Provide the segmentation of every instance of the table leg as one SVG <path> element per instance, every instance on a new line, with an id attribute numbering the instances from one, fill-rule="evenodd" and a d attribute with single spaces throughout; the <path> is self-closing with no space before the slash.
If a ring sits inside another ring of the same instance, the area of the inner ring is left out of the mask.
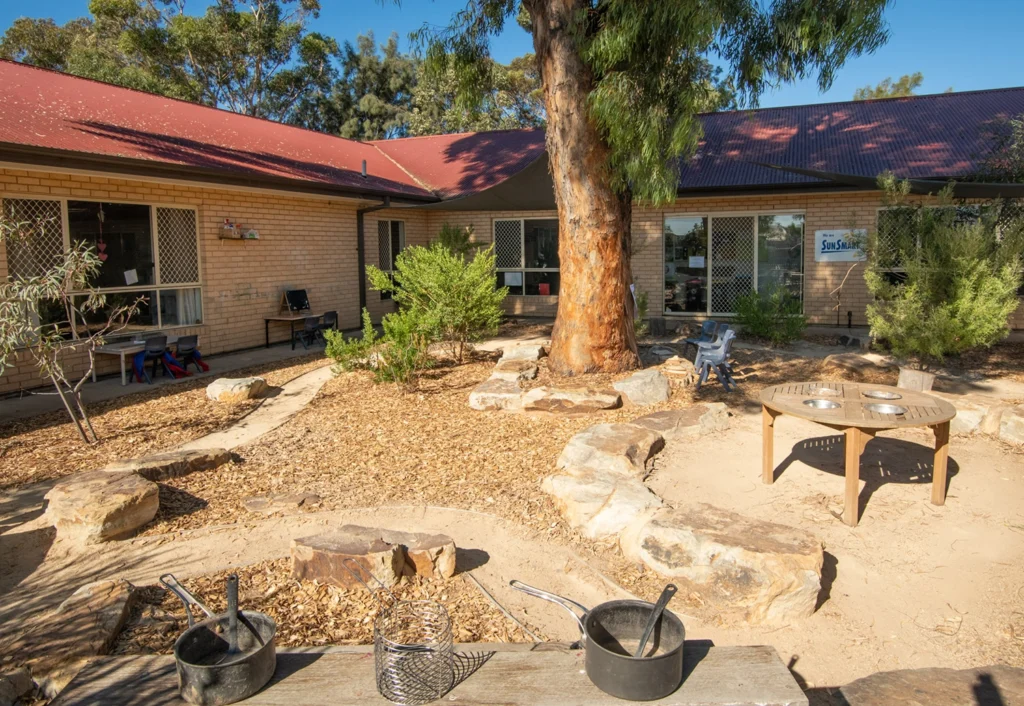
<path id="1" fill-rule="evenodd" d="M 946 491 L 947 474 L 949 443 L 949 433 L 950 425 L 948 421 L 934 426 L 933 430 L 935 435 L 935 448 L 933 466 L 933 481 L 931 502 L 935 505 L 943 505 L 945 501 Z"/>
<path id="2" fill-rule="evenodd" d="M 762 481 L 766 484 L 773 484 L 774 480 L 774 459 L 773 461 L 774 422 L 777 414 L 764 406 L 762 407 L 763 468 L 762 473 Z"/>
<path id="3" fill-rule="evenodd" d="M 860 457 L 862 449 L 862 433 L 860 429 L 853 427 L 845 430 L 845 492 L 843 522 L 850 526 L 857 526 L 858 522 L 859 488 L 859 475 Z"/>
<path id="4" fill-rule="evenodd" d="M 120 364 L 121 378 L 122 386 L 127 386 L 128 382 L 126 374 L 126 358 L 124 353 L 121 353 L 120 358 Z"/>
<path id="5" fill-rule="evenodd" d="M 291 348 L 294 352 L 295 348 L 295 323 L 293 319 L 290 323 L 291 344 Z"/>
<path id="6" fill-rule="evenodd" d="M 269 320 L 265 320 L 265 347 L 268 348 L 270 347 L 269 334 Z"/>

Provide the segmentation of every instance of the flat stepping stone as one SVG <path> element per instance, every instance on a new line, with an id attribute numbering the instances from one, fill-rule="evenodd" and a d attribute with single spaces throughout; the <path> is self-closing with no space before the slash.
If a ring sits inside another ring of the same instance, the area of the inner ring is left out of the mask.
<path id="1" fill-rule="evenodd" d="M 537 344 L 521 344 L 509 347 L 502 352 L 502 357 L 498 362 L 514 360 L 537 361 L 546 355 L 546 351 L 543 345 Z"/>
<path id="2" fill-rule="evenodd" d="M 523 380 L 531 380 L 536 378 L 538 374 L 538 367 L 536 363 L 526 360 L 511 359 L 501 361 L 492 369 L 491 379 L 501 379 L 516 382 Z"/>
<path id="3" fill-rule="evenodd" d="M 851 706 L 890 706 L 897 704 L 912 706 L 1009 706 L 1024 703 L 1024 669 L 1003 664 L 962 670 L 930 668 L 881 672 L 854 681 L 839 689 L 844 704 Z"/>
<path id="4" fill-rule="evenodd" d="M 116 461 L 101 469 L 108 472 L 116 472 L 131 471 L 150 481 L 163 481 L 188 475 L 195 472 L 212 470 L 234 459 L 234 455 L 225 448 L 198 450 L 177 450 L 135 459 L 125 459 Z"/>
<path id="5" fill-rule="evenodd" d="M 621 397 L 618 392 L 611 390 L 601 390 L 587 387 L 571 388 L 554 388 L 543 386 L 529 391 L 522 395 L 522 406 L 525 411 L 545 411 L 557 413 L 587 413 L 616 408 L 621 405 Z"/>
<path id="6" fill-rule="evenodd" d="M 220 378 L 209 384 L 206 389 L 207 398 L 211 400 L 226 403 L 234 403 L 264 396 L 270 388 L 262 377 L 249 377 L 247 378 Z"/>
<path id="7" fill-rule="evenodd" d="M 632 403 L 636 405 L 651 405 L 667 401 L 671 395 L 671 386 L 667 377 L 656 369 L 650 369 L 637 372 L 627 378 L 613 383 L 613 388 L 621 393 Z"/>
<path id="8" fill-rule="evenodd" d="M 1024 405 L 1018 405 L 1018 406 L 1005 410 L 1001 417 L 999 427 L 998 438 L 1002 441 L 1012 444 L 1020 445 L 1024 444 Z"/>
<path id="9" fill-rule="evenodd" d="M 48 502 L 46 513 L 48 521 L 56 528 L 58 538 L 91 544 L 126 538 L 153 519 L 159 507 L 159 486 L 131 471 L 109 471 L 99 470 L 75 474 L 59 481 L 46 495 Z"/>
<path id="10" fill-rule="evenodd" d="M 585 471 L 571 474 L 557 474 L 546 477 L 542 483 L 542 489 L 552 496 L 556 505 L 570 526 L 580 530 L 583 535 L 591 539 L 602 539 L 616 536 L 642 516 L 663 505 L 661 499 L 638 480 L 605 471 Z"/>
<path id="11" fill-rule="evenodd" d="M 753 623 L 771 622 L 782 623 L 811 615 L 817 604 L 823 560 L 822 544 L 816 537 L 799 529 L 753 519 L 702 502 L 683 509 L 662 508 L 645 525 L 634 526 L 621 537 L 620 545 L 626 557 L 641 561 L 657 573 L 678 583 L 683 594 L 695 593 L 717 616 Z"/>
<path id="12" fill-rule="evenodd" d="M 469 405 L 473 410 L 485 411 L 515 409 L 521 405 L 522 390 L 516 382 L 493 377 L 476 386 L 469 396 Z"/>
<path id="13" fill-rule="evenodd" d="M 264 496 L 254 496 L 243 499 L 243 505 L 247 511 L 255 513 L 268 515 L 279 513 L 297 512 L 304 508 L 319 507 L 322 503 L 321 496 L 311 493 L 292 493 L 290 494 L 275 494 Z"/>
<path id="14" fill-rule="evenodd" d="M 363 581 L 373 586 L 373 576 L 389 587 L 396 585 L 403 575 L 414 575 L 439 578 L 448 578 L 454 575 L 456 563 L 456 549 L 454 541 L 444 534 L 413 533 L 351 525 L 345 525 L 337 530 L 314 536 L 293 540 L 291 545 L 292 575 L 299 580 L 316 580 L 348 589 L 363 587 L 348 569 L 355 571 Z"/>
<path id="15" fill-rule="evenodd" d="M 629 477 L 645 475 L 648 460 L 663 448 L 664 440 L 660 433 L 637 425 L 621 423 L 611 423 L 592 426 L 574 435 L 564 448 L 555 465 L 561 469 L 589 470 L 607 472 Z"/>
<path id="16" fill-rule="evenodd" d="M 660 433 L 667 441 L 678 438 L 696 437 L 706 433 L 711 433 L 726 430 L 729 425 L 729 415 L 725 403 L 704 403 L 683 408 L 656 412 L 633 420 L 631 424 Z"/>

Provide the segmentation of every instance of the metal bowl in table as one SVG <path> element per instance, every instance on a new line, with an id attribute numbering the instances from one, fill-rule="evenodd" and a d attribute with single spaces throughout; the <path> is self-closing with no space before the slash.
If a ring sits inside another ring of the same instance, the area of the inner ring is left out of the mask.
<path id="1" fill-rule="evenodd" d="M 821 386 L 822 387 L 816 387 L 809 390 L 809 394 L 811 394 L 820 397 L 836 397 L 841 395 L 840 391 L 834 388 Z"/>
<path id="2" fill-rule="evenodd" d="M 862 392 L 862 395 L 869 398 L 885 400 L 897 400 L 902 398 L 902 395 L 894 392 L 882 390 L 869 390 Z"/>
<path id="3" fill-rule="evenodd" d="M 838 408 L 842 405 L 840 403 L 832 400 L 820 399 L 808 399 L 803 401 L 803 404 L 814 409 L 833 409 Z"/>
<path id="4" fill-rule="evenodd" d="M 868 410 L 876 413 L 896 416 L 905 414 L 907 410 L 905 407 L 893 404 L 875 403 L 869 403 L 864 405 L 864 408 Z"/>

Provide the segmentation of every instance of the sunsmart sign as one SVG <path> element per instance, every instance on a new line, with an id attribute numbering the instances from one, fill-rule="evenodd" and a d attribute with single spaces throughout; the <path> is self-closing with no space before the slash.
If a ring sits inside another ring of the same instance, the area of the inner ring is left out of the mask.
<path id="1" fill-rule="evenodd" d="M 835 230 L 815 230 L 815 262 L 856 262 L 866 260 L 866 254 L 862 248 L 867 236 L 866 230 L 860 229 L 839 229 Z"/>

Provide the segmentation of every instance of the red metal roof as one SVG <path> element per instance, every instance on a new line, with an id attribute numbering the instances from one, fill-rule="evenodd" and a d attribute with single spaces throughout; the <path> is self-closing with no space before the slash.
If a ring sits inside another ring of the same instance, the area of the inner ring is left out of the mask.
<path id="1" fill-rule="evenodd" d="M 506 130 L 485 132 L 415 137 L 378 141 L 371 143 L 404 167 L 422 185 L 433 191 L 445 200 L 476 193 L 499 183 L 517 173 L 545 153 L 544 131 L 540 130 Z"/>
<path id="2" fill-rule="evenodd" d="M 7 61 L 0 61 L 0 143 L 209 169 L 245 175 L 281 178 L 357 192 L 377 192 L 432 199 L 433 195 L 418 185 L 409 175 L 371 145 L 221 110 Z M 361 177 L 362 159 L 368 162 L 368 178 Z"/>

